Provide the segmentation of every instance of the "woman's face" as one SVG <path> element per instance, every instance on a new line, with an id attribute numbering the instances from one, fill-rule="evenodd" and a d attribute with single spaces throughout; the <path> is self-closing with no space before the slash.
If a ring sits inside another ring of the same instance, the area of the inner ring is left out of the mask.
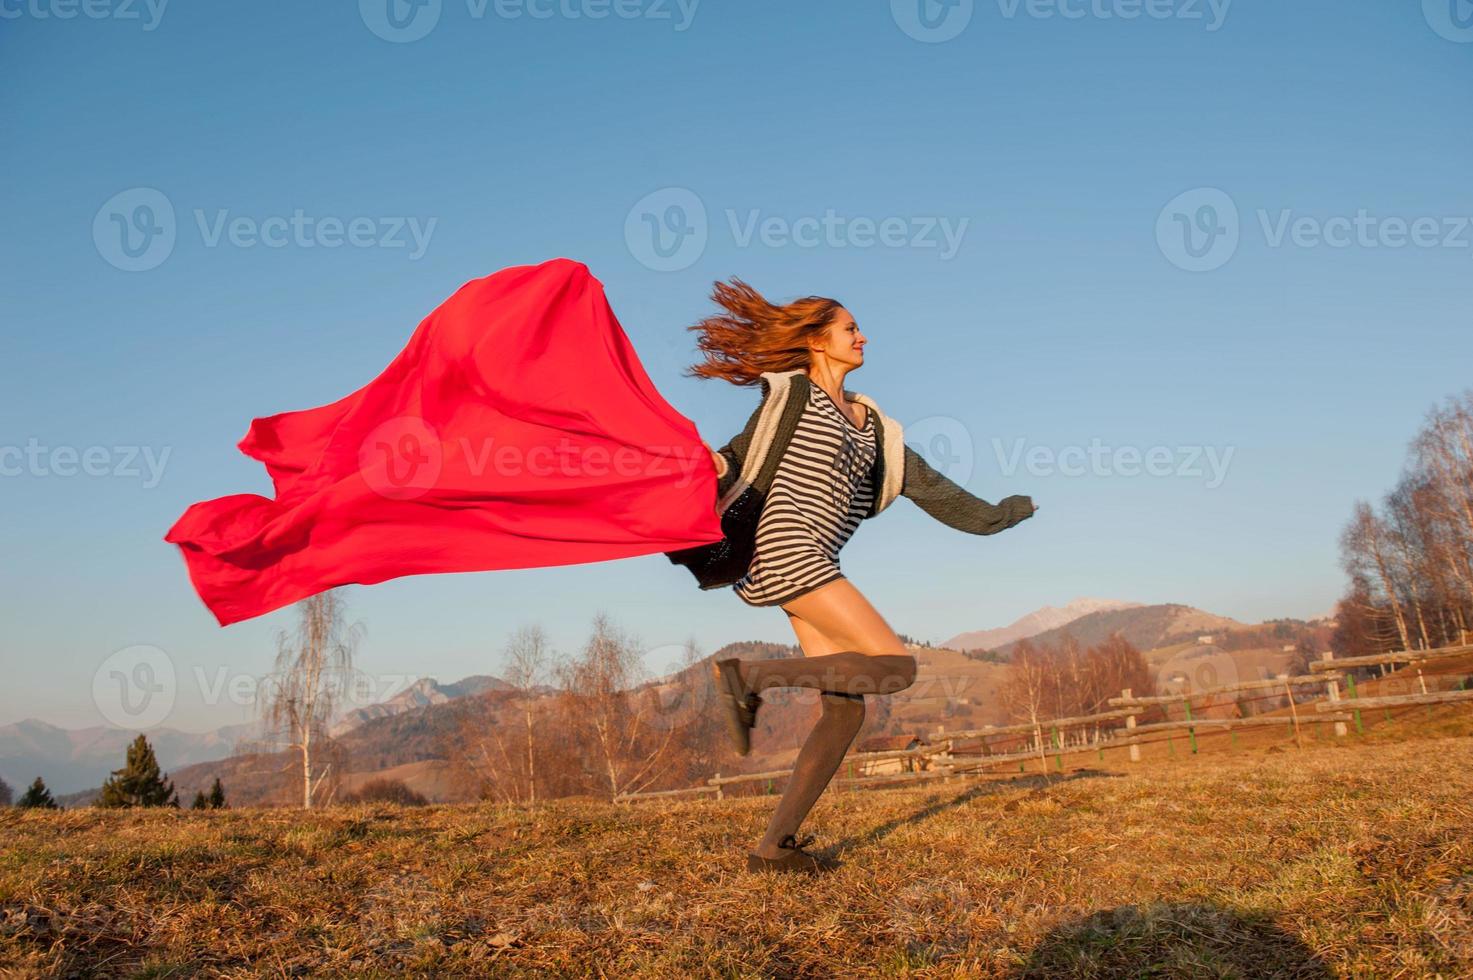
<path id="1" fill-rule="evenodd" d="M 821 345 L 817 344 L 813 346 L 814 352 L 826 354 L 829 359 L 852 369 L 863 365 L 864 358 L 863 349 L 868 340 L 860 331 L 853 317 L 847 310 L 840 308 L 835 314 L 828 327 Z"/>

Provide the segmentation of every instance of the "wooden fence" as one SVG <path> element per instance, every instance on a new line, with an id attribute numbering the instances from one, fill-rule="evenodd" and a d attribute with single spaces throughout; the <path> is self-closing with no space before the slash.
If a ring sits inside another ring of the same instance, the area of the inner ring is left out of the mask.
<path id="1" fill-rule="evenodd" d="M 1309 665 L 1311 674 L 1270 678 L 1175 694 L 1135 697 L 1129 688 L 1107 702 L 1113 709 L 1094 714 L 948 732 L 938 728 L 930 744 L 909 750 L 851 753 L 844 761 L 851 775 L 835 780 L 833 786 L 854 787 L 945 778 L 963 774 L 979 774 L 1000 765 L 1038 760 L 1045 766 L 1050 755 L 1062 772 L 1064 756 L 1085 752 L 1096 752 L 1102 761 L 1104 749 L 1128 747 L 1130 762 L 1141 762 L 1140 747 L 1151 733 L 1186 731 L 1193 752 L 1197 752 L 1197 730 L 1225 731 L 1282 726 L 1291 726 L 1296 743 L 1302 748 L 1302 728 L 1312 723 L 1333 724 L 1334 737 L 1346 737 L 1350 721 L 1363 733 L 1361 709 L 1473 701 L 1473 689 L 1460 682 L 1458 690 L 1430 691 L 1422 667 L 1473 653 L 1473 643 L 1440 648 L 1337 659 L 1330 653 Z M 1286 696 L 1290 713 L 1287 717 L 1192 718 L 1192 700 L 1253 691 L 1280 692 Z M 1409 694 L 1361 698 L 1348 668 L 1393 664 L 1406 665 L 1388 678 L 1414 669 L 1419 691 Z M 679 789 L 616 796 L 617 802 L 708 794 L 722 800 L 726 787 L 787 778 L 792 769 L 722 776 L 719 772 L 702 785 Z M 857 766 L 890 759 L 923 761 L 923 769 L 863 776 L 854 774 Z M 993 738 L 1032 735 L 1032 742 L 1021 751 L 994 753 L 989 744 Z M 1301 717 L 1295 689 L 1323 687 L 1326 699 L 1312 702 L 1313 710 Z M 1181 705 L 1184 719 L 1140 723 L 1138 719 L 1152 709 Z M 1102 725 L 1124 719 L 1124 725 L 1106 729 Z M 1069 731 L 1093 728 L 1070 740 Z M 1342 697 L 1341 682 L 1346 684 L 1348 697 Z"/>

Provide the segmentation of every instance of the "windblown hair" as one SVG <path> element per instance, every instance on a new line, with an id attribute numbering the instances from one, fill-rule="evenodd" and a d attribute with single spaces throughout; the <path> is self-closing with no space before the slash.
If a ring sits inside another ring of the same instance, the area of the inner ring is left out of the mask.
<path id="1" fill-rule="evenodd" d="M 697 347 L 705 354 L 705 360 L 687 369 L 686 376 L 723 379 L 737 385 L 748 386 L 759 383 L 761 373 L 807 368 L 810 362 L 809 339 L 824 334 L 842 305 L 835 299 L 808 295 L 785 305 L 773 304 L 739 278 L 734 277 L 728 282 L 715 282 L 711 297 L 724 311 L 687 328 L 698 333 Z"/>

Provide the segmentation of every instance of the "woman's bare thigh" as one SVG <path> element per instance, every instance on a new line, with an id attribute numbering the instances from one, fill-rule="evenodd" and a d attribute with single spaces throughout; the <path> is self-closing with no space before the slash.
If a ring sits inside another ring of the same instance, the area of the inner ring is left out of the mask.
<path id="1" fill-rule="evenodd" d="M 847 578 L 840 578 L 781 605 L 789 617 L 805 655 L 814 656 L 850 651 L 871 654 L 908 654 L 902 641 L 880 614 Z"/>

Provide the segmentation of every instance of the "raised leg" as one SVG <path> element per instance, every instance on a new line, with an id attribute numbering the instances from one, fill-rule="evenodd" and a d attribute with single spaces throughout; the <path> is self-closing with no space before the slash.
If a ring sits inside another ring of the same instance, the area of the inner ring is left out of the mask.
<path id="1" fill-rule="evenodd" d="M 915 662 L 893 630 L 848 579 L 837 580 L 784 605 L 805 656 L 801 660 L 743 661 L 742 674 L 755 689 L 779 686 L 795 686 L 858 694 L 889 694 L 909 686 L 915 678 Z M 795 834 L 837 769 L 866 717 L 863 700 L 824 694 L 822 715 L 800 750 L 794 770 L 755 853 L 772 859 L 782 855 L 776 844 L 788 834 Z"/>

